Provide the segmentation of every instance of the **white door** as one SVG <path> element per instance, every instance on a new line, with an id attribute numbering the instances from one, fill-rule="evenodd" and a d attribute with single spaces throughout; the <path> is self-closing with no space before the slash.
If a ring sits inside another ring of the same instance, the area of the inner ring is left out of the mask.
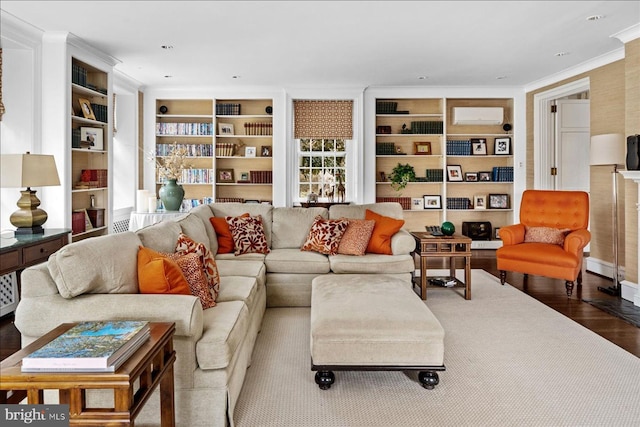
<path id="1" fill-rule="evenodd" d="M 555 190 L 572 190 L 589 192 L 590 188 L 589 182 L 590 176 L 590 101 L 585 99 L 556 100 L 557 111 L 556 116 L 556 144 L 555 151 L 557 172 L 555 183 Z"/>

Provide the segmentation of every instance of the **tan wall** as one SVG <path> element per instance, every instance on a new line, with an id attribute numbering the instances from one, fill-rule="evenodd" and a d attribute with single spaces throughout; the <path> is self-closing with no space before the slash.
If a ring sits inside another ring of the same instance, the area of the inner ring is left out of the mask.
<path id="1" fill-rule="evenodd" d="M 625 60 L 620 60 L 575 76 L 551 85 L 527 93 L 527 175 L 526 184 L 527 188 L 533 188 L 535 167 L 534 163 L 533 128 L 534 95 L 588 77 L 590 82 L 590 95 L 591 135 L 610 133 L 625 133 Z M 612 175 L 610 166 L 591 167 L 590 187 L 591 191 L 591 211 L 590 220 L 592 236 L 591 247 L 591 256 L 604 261 L 613 262 L 613 242 L 612 235 L 613 225 L 611 220 L 612 206 Z M 625 187 L 624 180 L 619 179 L 619 250 L 619 262 L 622 266 L 625 261 L 625 241 L 624 237 L 625 211 L 624 203 Z"/>
<path id="2" fill-rule="evenodd" d="M 625 45 L 625 75 L 626 97 L 625 102 L 626 106 L 625 135 L 640 134 L 640 38 L 630 42 Z M 638 227 L 639 229 L 637 208 L 638 198 L 638 192 L 636 184 L 626 181 L 626 212 L 625 210 L 626 230 L 625 265 L 625 278 L 630 281 L 635 283 L 639 283 L 638 262 Z"/>

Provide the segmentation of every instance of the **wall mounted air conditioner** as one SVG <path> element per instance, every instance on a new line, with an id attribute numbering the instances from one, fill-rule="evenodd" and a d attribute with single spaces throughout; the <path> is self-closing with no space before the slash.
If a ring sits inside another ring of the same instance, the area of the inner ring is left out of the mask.
<path id="1" fill-rule="evenodd" d="M 502 107 L 454 107 L 453 112 L 453 125 L 499 125 L 503 123 L 504 111 Z"/>

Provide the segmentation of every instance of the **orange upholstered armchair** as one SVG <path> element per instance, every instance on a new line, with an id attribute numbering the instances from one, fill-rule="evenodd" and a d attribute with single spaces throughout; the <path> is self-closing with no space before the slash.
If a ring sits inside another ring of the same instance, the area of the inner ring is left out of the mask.
<path id="1" fill-rule="evenodd" d="M 575 281 L 581 286 L 582 280 L 582 272 L 583 248 L 589 243 L 591 236 L 587 229 L 589 220 L 589 197 L 587 192 L 573 191 L 526 190 L 523 194 L 520 210 L 520 223 L 500 228 L 499 233 L 504 245 L 496 251 L 497 268 L 500 272 L 501 282 L 504 286 L 507 271 L 564 279 L 567 295 L 571 296 Z"/>

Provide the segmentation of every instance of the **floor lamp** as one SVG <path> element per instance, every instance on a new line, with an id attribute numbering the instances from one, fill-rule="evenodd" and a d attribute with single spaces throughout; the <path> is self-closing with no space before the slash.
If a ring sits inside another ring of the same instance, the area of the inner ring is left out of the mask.
<path id="1" fill-rule="evenodd" d="M 590 150 L 590 165 L 597 166 L 605 165 L 613 167 L 612 174 L 613 189 L 612 194 L 613 226 L 613 251 L 614 259 L 613 286 L 609 287 L 598 287 L 598 290 L 611 295 L 620 296 L 619 277 L 618 244 L 618 214 L 617 191 L 617 185 L 618 165 L 625 164 L 625 139 L 623 134 L 604 134 L 600 135 L 592 136 Z"/>

